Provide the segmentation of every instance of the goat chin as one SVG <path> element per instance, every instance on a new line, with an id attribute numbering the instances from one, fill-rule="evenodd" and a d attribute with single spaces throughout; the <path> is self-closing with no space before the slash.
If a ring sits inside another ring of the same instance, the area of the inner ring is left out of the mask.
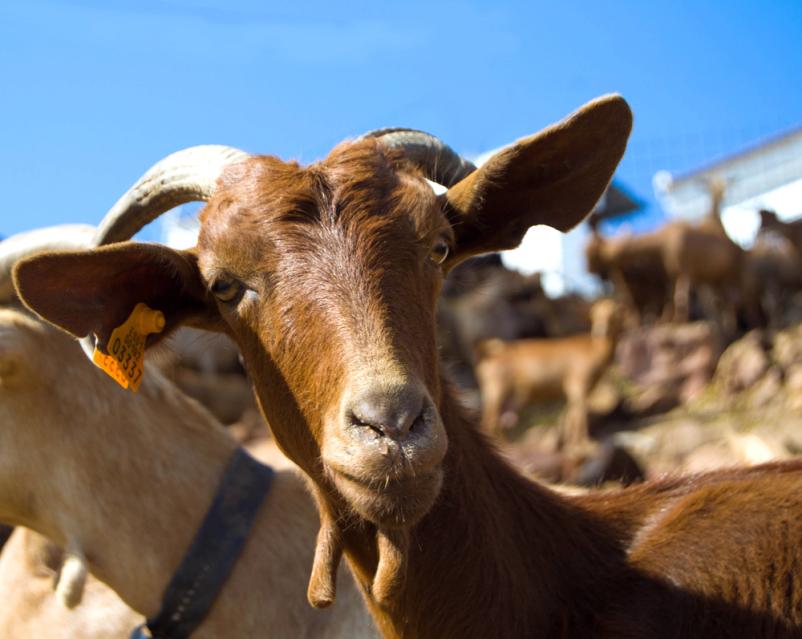
<path id="1" fill-rule="evenodd" d="M 401 528 L 413 526 L 433 506 L 442 485 L 442 469 L 438 468 L 425 475 L 417 476 L 413 478 L 397 480 L 388 476 L 385 482 L 375 481 L 365 482 L 353 476 L 331 468 L 329 474 L 336 488 L 355 512 L 365 519 L 381 527 L 388 528 Z"/>

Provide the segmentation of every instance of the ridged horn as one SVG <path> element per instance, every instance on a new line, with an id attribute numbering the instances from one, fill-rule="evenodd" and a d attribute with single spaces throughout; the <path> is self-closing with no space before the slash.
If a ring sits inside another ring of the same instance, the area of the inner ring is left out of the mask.
<path id="1" fill-rule="evenodd" d="M 388 147 L 402 150 L 405 156 L 415 163 L 424 171 L 425 177 L 432 181 L 447 187 L 452 186 L 476 170 L 476 166 L 471 162 L 463 158 L 444 142 L 435 136 L 419 130 L 406 128 L 385 128 L 368 132 L 359 138 L 374 138 L 379 140 Z"/>
<path id="2" fill-rule="evenodd" d="M 207 201 L 213 194 L 218 178 L 226 167 L 244 160 L 250 155 L 238 149 L 220 145 L 202 145 L 185 149 L 169 155 L 150 168 L 111 208 L 99 225 L 94 240 L 94 245 L 98 246 L 130 239 L 141 229 L 162 214 L 178 205 L 195 201 Z"/>

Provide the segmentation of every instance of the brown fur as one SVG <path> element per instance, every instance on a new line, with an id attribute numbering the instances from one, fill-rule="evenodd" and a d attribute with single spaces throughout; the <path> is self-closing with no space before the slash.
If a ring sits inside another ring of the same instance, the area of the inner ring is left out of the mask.
<path id="1" fill-rule="evenodd" d="M 762 322 L 772 329 L 781 328 L 789 324 L 785 314 L 792 305 L 795 296 L 802 288 L 802 253 L 784 236 L 774 231 L 760 233 L 745 258 L 746 285 L 745 289 L 746 299 L 753 314 L 759 316 Z"/>
<path id="2" fill-rule="evenodd" d="M 591 224 L 592 234 L 585 248 L 587 267 L 590 272 L 611 283 L 617 299 L 626 309 L 628 324 L 636 326 L 644 322 L 653 321 L 672 312 L 666 308 L 670 297 L 669 281 L 662 255 L 662 237 L 654 232 L 640 235 L 626 235 L 609 239 L 602 236 L 599 232 L 596 224 Z"/>
<path id="3" fill-rule="evenodd" d="M 442 238 L 452 245 L 446 268 L 473 254 L 516 245 L 530 225 L 543 222 L 565 230 L 587 213 L 604 190 L 624 150 L 632 119 L 624 101 L 611 97 L 592 104 L 542 134 L 521 141 L 436 199 L 411 167 L 370 140 L 339 147 L 324 161 L 305 170 L 270 158 L 253 158 L 228 172 L 206 209 L 196 253 L 162 250 L 161 264 L 190 265 L 196 255 L 199 270 L 189 284 L 174 287 L 168 309 L 201 304 L 196 289 L 235 279 L 245 286 L 235 302 L 206 305 L 202 317 L 213 318 L 237 341 L 277 442 L 310 476 L 320 503 L 339 528 L 345 554 L 364 590 L 395 594 L 388 600 L 367 599 L 384 636 L 426 639 L 460 637 L 713 637 L 798 636 L 802 629 L 802 582 L 797 565 L 801 527 L 802 462 L 655 483 L 617 492 L 569 498 L 526 480 L 505 463 L 465 414 L 439 367 L 435 345 L 434 310 L 443 272 L 428 255 Z M 58 303 L 40 303 L 43 295 L 59 296 L 58 277 L 67 278 L 82 290 L 74 295 L 91 301 L 91 291 L 108 287 L 107 259 L 114 278 L 122 278 L 121 263 L 153 263 L 154 257 L 131 243 L 69 258 L 79 274 L 64 274 L 65 257 L 54 255 L 31 259 L 16 268 L 16 286 L 28 303 L 59 323 Z M 416 427 L 397 440 L 349 419 L 348 407 L 366 389 L 379 392 L 379 407 L 414 389 L 425 405 Z M 376 588 L 378 567 L 388 565 L 387 542 L 404 557 Z M 134 302 L 118 287 L 106 316 Z M 408 543 L 392 542 L 398 530 L 409 536 Z M 101 337 L 112 327 L 100 320 Z M 72 325 L 80 314 L 66 310 Z"/>

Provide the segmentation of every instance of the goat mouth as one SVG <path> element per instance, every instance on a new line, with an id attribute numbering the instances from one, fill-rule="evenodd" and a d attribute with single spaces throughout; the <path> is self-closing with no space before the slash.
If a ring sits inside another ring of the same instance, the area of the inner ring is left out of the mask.
<path id="1" fill-rule="evenodd" d="M 433 480 L 439 472 L 439 468 L 419 475 L 410 475 L 402 477 L 394 477 L 388 474 L 381 478 L 365 478 L 357 476 L 343 469 L 331 466 L 330 469 L 336 475 L 349 482 L 370 490 L 379 490 L 391 494 L 402 492 L 407 489 L 411 488 L 418 482 L 425 482 Z"/>
<path id="2" fill-rule="evenodd" d="M 329 466 L 329 474 L 337 489 L 355 511 L 368 520 L 378 525 L 392 527 L 405 527 L 416 523 L 433 505 L 440 491 L 442 483 L 442 469 L 436 468 L 419 475 L 398 477 L 388 476 L 368 478 L 358 476 L 346 470 Z"/>

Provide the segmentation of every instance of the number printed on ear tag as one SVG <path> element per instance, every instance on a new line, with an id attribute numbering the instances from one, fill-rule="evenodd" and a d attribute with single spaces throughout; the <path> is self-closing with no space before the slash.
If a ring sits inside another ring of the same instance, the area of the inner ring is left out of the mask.
<path id="1" fill-rule="evenodd" d="M 137 391 L 141 383 L 144 371 L 145 340 L 148 334 L 161 332 L 165 325 L 165 318 L 161 311 L 151 309 L 143 303 L 139 303 L 124 323 L 113 330 L 106 346 L 108 354 L 102 353 L 96 346 L 93 355 L 93 362 L 110 376 L 122 387 Z"/>

